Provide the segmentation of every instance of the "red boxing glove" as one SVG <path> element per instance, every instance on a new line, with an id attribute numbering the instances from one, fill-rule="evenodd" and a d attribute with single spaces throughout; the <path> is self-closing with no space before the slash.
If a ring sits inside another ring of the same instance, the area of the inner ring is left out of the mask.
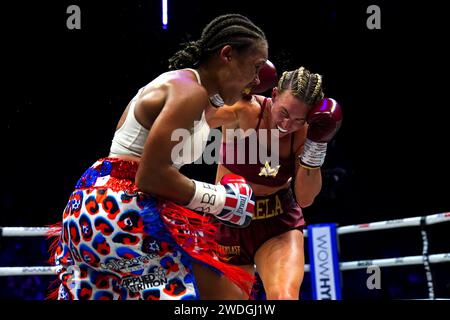
<path id="1" fill-rule="evenodd" d="M 186 207 L 195 211 L 212 214 L 223 223 L 229 226 L 236 227 L 245 227 L 249 225 L 252 219 L 255 203 L 253 192 L 251 188 L 243 177 L 233 174 L 226 174 L 217 185 L 210 184 L 193 180 L 195 187 L 195 192 L 193 197 Z"/>
<path id="2" fill-rule="evenodd" d="M 232 174 L 227 174 L 222 177 L 219 184 L 224 186 L 226 191 L 225 204 L 221 212 L 215 216 L 224 224 L 233 227 L 245 227 L 249 225 L 253 216 L 255 203 L 253 191 L 244 178 L 238 175 Z"/>
<path id="3" fill-rule="evenodd" d="M 318 168 L 323 165 L 326 153 L 327 144 L 335 135 L 341 126 L 342 118 L 342 111 L 338 102 L 331 98 L 325 98 L 309 111 L 306 120 L 309 125 L 307 133 L 307 137 L 302 154 L 300 156 L 300 164 L 305 167 L 311 169 Z"/>

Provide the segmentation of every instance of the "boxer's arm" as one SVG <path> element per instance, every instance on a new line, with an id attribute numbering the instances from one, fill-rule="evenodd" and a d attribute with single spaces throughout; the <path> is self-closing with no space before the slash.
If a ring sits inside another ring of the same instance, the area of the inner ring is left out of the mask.
<path id="1" fill-rule="evenodd" d="M 206 118 L 208 125 L 212 128 L 216 128 L 220 127 L 224 125 L 227 126 L 231 126 L 238 122 L 238 111 L 240 107 L 240 100 L 236 104 L 229 106 L 230 105 L 225 105 L 221 107 L 211 107 L 206 114 Z"/>
<path id="2" fill-rule="evenodd" d="M 319 193 L 321 189 L 322 185 L 322 177 L 320 168 L 314 169 L 308 169 L 300 165 L 298 158 L 302 153 L 304 145 L 306 139 L 306 135 L 307 125 L 306 125 L 294 134 L 296 145 L 298 146 L 295 153 L 296 173 L 294 190 L 298 204 L 302 207 L 308 207 L 313 203 L 315 198 Z"/>
<path id="3" fill-rule="evenodd" d="M 259 82 L 254 86 L 243 91 L 243 98 L 231 106 L 225 105 L 221 107 L 214 108 L 210 108 L 206 115 L 207 121 L 211 128 L 216 128 L 223 126 L 230 128 L 235 128 L 239 127 L 239 114 L 246 108 L 250 107 L 254 101 L 251 95 L 261 94 L 274 87 L 277 85 L 277 72 L 273 63 L 268 60 L 262 65 L 258 75 Z"/>
<path id="4" fill-rule="evenodd" d="M 189 203 L 193 196 L 195 191 L 195 186 L 193 181 L 182 174 L 173 166 L 171 156 L 173 147 L 181 141 L 171 141 L 171 137 L 175 130 L 187 130 L 193 126 L 195 120 L 199 120 L 208 100 L 206 91 L 199 86 L 194 85 L 181 81 L 173 80 L 167 89 L 167 97 L 163 108 L 154 122 L 148 135 L 136 177 L 137 186 L 144 192 L 156 195 L 162 198 L 176 202 L 183 205 Z M 144 99 L 141 106 L 145 108 L 146 101 Z"/>
<path id="5" fill-rule="evenodd" d="M 263 97 L 254 95 L 251 99 L 242 98 L 232 106 L 225 105 L 218 110 L 220 116 L 222 121 L 221 125 L 223 138 L 222 140 L 225 141 L 224 138 L 226 138 L 226 129 L 233 129 L 244 128 L 248 126 L 244 123 L 249 121 L 249 117 L 253 117 L 253 113 L 256 120 L 259 112 L 259 108 L 256 112 L 251 111 L 255 109 L 255 105 L 259 107 L 258 100 L 265 98 Z"/>
<path id="6" fill-rule="evenodd" d="M 184 84 L 172 83 L 165 105 L 155 121 L 149 133 L 139 167 L 136 176 L 136 183 L 140 190 L 147 193 L 156 195 L 161 198 L 178 203 L 192 210 L 209 213 L 231 226 L 244 227 L 250 224 L 254 208 L 253 191 L 243 178 L 235 175 L 229 177 L 216 185 L 190 179 L 180 173 L 172 164 L 173 162 L 171 156 L 173 148 L 180 141 L 172 141 L 171 136 L 175 130 L 185 130 L 189 134 L 188 128 L 191 128 L 195 120 L 199 118 L 203 110 L 202 106 L 207 107 L 207 94 L 203 88 L 190 86 L 186 88 Z M 185 92 L 191 92 L 187 96 Z"/>
<path id="7" fill-rule="evenodd" d="M 302 141 L 303 145 L 297 156 L 299 167 L 296 174 L 297 182 L 295 188 L 296 194 L 298 201 L 301 206 L 307 206 L 313 203 L 315 197 L 320 192 L 322 181 L 320 169 L 325 160 L 327 144 L 335 135 L 341 126 L 342 118 L 342 112 L 340 104 L 335 100 L 331 98 L 324 98 L 308 112 L 307 119 L 307 130 Z"/>

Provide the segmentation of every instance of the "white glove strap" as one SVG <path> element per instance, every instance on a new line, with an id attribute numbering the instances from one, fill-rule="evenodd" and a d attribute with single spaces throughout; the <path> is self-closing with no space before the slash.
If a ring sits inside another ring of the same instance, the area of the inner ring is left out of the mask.
<path id="1" fill-rule="evenodd" d="M 321 167 L 324 162 L 326 154 L 327 147 L 327 143 L 314 142 L 307 138 L 306 140 L 302 154 L 300 156 L 300 162 L 308 166 L 313 167 Z"/>
<path id="2" fill-rule="evenodd" d="M 208 213 L 215 215 L 221 212 L 225 204 L 226 194 L 225 187 L 219 184 L 215 185 L 203 182 L 200 182 L 192 179 L 195 185 L 195 193 L 193 197 L 189 203 L 186 207 L 192 210 L 201 212 Z"/>
<path id="3" fill-rule="evenodd" d="M 219 94 L 215 94 L 215 95 L 209 97 L 210 102 L 215 106 L 217 107 L 221 107 L 225 104 L 223 100 Z"/>

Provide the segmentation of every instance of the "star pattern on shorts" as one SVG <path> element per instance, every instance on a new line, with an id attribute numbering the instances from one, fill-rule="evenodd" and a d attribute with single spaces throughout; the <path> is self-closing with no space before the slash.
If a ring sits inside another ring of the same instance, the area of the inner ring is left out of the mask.
<path id="1" fill-rule="evenodd" d="M 270 166 L 268 161 L 266 160 L 264 167 L 261 167 L 261 169 L 259 175 L 260 176 L 261 176 L 270 177 L 268 176 L 276 177 L 280 167 L 280 165 L 278 165 L 274 168 L 273 168 Z"/>

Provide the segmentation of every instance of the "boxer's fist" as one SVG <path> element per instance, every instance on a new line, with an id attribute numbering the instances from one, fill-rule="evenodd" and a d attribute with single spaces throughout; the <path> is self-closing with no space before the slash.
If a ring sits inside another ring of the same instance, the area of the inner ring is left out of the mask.
<path id="1" fill-rule="evenodd" d="M 265 64 L 261 68 L 258 74 L 259 83 L 250 88 L 246 88 L 243 93 L 244 97 L 253 95 L 254 94 L 261 94 L 277 86 L 277 80 L 278 78 L 276 69 L 272 62 L 271 63 L 268 59 Z"/>
<path id="2" fill-rule="evenodd" d="M 253 217 L 255 202 L 253 192 L 251 188 L 243 177 L 233 174 L 227 174 L 222 177 L 219 184 L 224 186 L 226 192 L 225 203 L 222 211 L 215 216 L 222 221 L 221 222 L 227 225 L 236 227 L 245 227 L 249 225 Z"/>
<path id="3" fill-rule="evenodd" d="M 253 192 L 251 188 L 243 177 L 232 174 L 226 174 L 217 185 L 210 184 L 193 180 L 195 187 L 195 193 L 189 204 L 186 207 L 196 211 L 212 214 L 224 224 L 235 227 L 245 227 L 249 225 L 253 215 L 255 203 Z"/>
<path id="4" fill-rule="evenodd" d="M 319 168 L 323 164 L 326 154 L 327 144 L 335 135 L 341 126 L 342 118 L 342 111 L 340 105 L 333 98 L 325 98 L 309 111 L 306 120 L 309 126 L 308 125 L 307 137 L 302 154 L 300 156 L 300 164 L 307 168 Z"/>
<path id="5" fill-rule="evenodd" d="M 324 98 L 321 102 L 312 108 L 308 113 L 306 120 L 309 126 L 307 133 L 307 138 L 314 142 L 329 142 L 334 136 L 340 127 L 342 120 L 342 112 L 341 107 L 337 101 L 331 98 Z"/>

